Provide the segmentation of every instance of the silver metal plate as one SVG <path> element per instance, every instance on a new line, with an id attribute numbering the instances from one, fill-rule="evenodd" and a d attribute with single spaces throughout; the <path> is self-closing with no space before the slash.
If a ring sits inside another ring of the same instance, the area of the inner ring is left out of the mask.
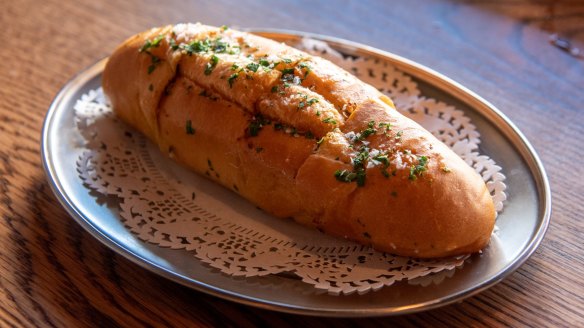
<path id="1" fill-rule="evenodd" d="M 508 199 L 497 223 L 500 230 L 484 253 L 475 256 L 451 277 L 439 284 L 424 287 L 403 282 L 363 295 L 335 296 L 319 293 L 311 286 L 291 277 L 277 275 L 249 278 L 234 278 L 221 273 L 202 263 L 187 252 L 167 249 L 143 242 L 125 229 L 114 206 L 98 203 L 81 181 L 76 172 L 76 161 L 83 150 L 79 145 L 83 143 L 75 128 L 73 106 L 82 94 L 101 86 L 101 75 L 106 59 L 81 72 L 63 87 L 54 100 L 45 119 L 42 135 L 42 159 L 50 184 L 58 199 L 73 218 L 91 234 L 111 249 L 146 269 L 191 288 L 229 300 L 262 308 L 285 312 L 336 317 L 356 317 L 390 315 L 416 312 L 434 308 L 462 300 L 499 282 L 525 262 L 541 242 L 549 223 L 551 212 L 551 198 L 548 180 L 542 165 L 531 145 L 510 120 L 489 103 L 459 84 L 423 66 L 398 56 L 359 44 L 339 39 L 289 31 L 263 30 L 254 33 L 280 41 L 294 43 L 304 36 L 328 42 L 330 46 L 345 54 L 374 57 L 387 62 L 412 77 L 418 84 L 423 94 L 455 106 L 469 116 L 482 136 L 481 152 L 491 157 L 503 167 L 506 178 Z"/>

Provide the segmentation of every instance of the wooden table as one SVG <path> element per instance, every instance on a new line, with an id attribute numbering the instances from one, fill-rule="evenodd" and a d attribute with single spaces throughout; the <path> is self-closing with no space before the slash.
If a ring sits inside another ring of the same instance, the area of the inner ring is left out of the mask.
<path id="1" fill-rule="evenodd" d="M 288 1 L 277 3 L 265 1 L 239 1 L 237 6 L 226 0 L 202 1 L 171 1 L 165 6 L 156 1 L 21 0 L 3 2 L 1 11 L 0 86 L 0 326 L 214 326 L 226 324 L 237 326 L 352 326 L 356 325 L 451 326 L 584 326 L 584 219 L 584 15 L 584 3 L 576 1 L 452 1 L 424 0 L 415 3 L 378 1 Z M 39 145 L 43 118 L 52 99 L 61 87 L 77 72 L 107 55 L 125 38 L 148 27 L 186 21 L 199 21 L 213 25 L 283 28 L 324 34 L 356 41 L 398 54 L 433 68 L 476 91 L 503 111 L 524 133 L 539 153 L 547 170 L 553 193 L 552 223 L 540 248 L 519 270 L 494 287 L 461 303 L 418 314 L 398 317 L 362 319 L 327 319 L 277 313 L 232 303 L 188 289 L 150 273 L 109 250 L 83 230 L 62 208 L 51 191 L 41 164 Z M 564 39 L 582 50 L 582 55 L 569 54 Z M 553 34 L 557 34 L 562 40 L 550 42 Z"/>

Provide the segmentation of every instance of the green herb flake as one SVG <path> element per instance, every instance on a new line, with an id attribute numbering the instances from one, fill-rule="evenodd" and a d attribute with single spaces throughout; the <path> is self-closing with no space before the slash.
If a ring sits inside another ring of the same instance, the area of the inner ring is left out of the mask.
<path id="1" fill-rule="evenodd" d="M 380 154 L 374 157 L 373 158 L 373 159 L 384 164 L 385 167 L 389 166 L 389 159 L 387 154 Z"/>
<path id="2" fill-rule="evenodd" d="M 320 116 L 321 114 L 320 110 L 317 110 L 315 114 L 316 116 Z"/>
<path id="3" fill-rule="evenodd" d="M 235 73 L 231 75 L 228 79 L 228 82 L 231 89 L 232 87 L 234 82 L 237 78 L 240 75 L 237 73 Z"/>
<path id="4" fill-rule="evenodd" d="M 230 46 L 228 53 L 228 54 L 233 55 L 239 54 L 241 51 L 240 47 L 238 46 Z"/>
<path id="5" fill-rule="evenodd" d="M 292 68 L 288 68 L 281 70 L 281 71 L 283 75 L 293 74 L 294 73 L 294 69 Z"/>
<path id="6" fill-rule="evenodd" d="M 230 28 L 226 25 L 223 25 L 220 27 L 222 31 L 225 31 L 229 29 Z"/>
<path id="7" fill-rule="evenodd" d="M 264 67 L 268 67 L 270 66 L 270 62 L 266 59 L 264 58 L 260 58 L 259 61 L 259 65 L 263 66 Z"/>
<path id="8" fill-rule="evenodd" d="M 187 45 L 184 45 L 183 48 L 187 53 L 189 56 L 195 53 L 208 52 L 211 46 L 211 42 L 207 39 L 203 40 L 197 40 L 193 41 Z"/>
<path id="9" fill-rule="evenodd" d="M 311 98 L 307 103 L 309 106 L 319 102 L 320 101 L 316 98 Z"/>
<path id="10" fill-rule="evenodd" d="M 175 51 L 179 48 L 179 45 L 177 44 L 175 39 L 171 38 L 170 40 L 169 38 L 169 44 L 172 50 Z"/>
<path id="11" fill-rule="evenodd" d="M 334 118 L 330 117 L 328 117 L 322 120 L 323 124 L 324 123 L 336 125 L 337 123 L 337 122 Z"/>
<path id="12" fill-rule="evenodd" d="M 367 128 L 361 132 L 359 137 L 358 140 L 363 140 L 365 139 L 376 132 L 377 130 L 373 127 L 375 126 L 375 122 L 374 121 L 370 121 Z"/>
<path id="13" fill-rule="evenodd" d="M 378 127 L 385 130 L 387 136 L 387 132 L 391 131 L 391 123 L 381 122 L 378 125 Z"/>
<path id="14" fill-rule="evenodd" d="M 309 64 L 305 62 L 303 62 L 298 65 L 301 69 L 305 69 L 304 79 L 305 78 L 310 74 L 310 73 L 312 69 L 311 68 Z"/>
<path id="15" fill-rule="evenodd" d="M 258 116 L 253 117 L 249 124 L 248 129 L 248 134 L 253 137 L 257 136 L 264 125 L 271 124 L 271 122 L 258 115 Z"/>
<path id="16" fill-rule="evenodd" d="M 259 133 L 260 128 L 261 130 L 261 124 L 257 121 L 251 121 L 248 128 L 250 136 L 257 136 Z"/>
<path id="17" fill-rule="evenodd" d="M 149 49 L 158 47 L 159 45 L 160 47 L 160 42 L 163 40 L 164 36 L 165 35 L 160 35 L 151 40 L 146 40 L 144 44 L 139 50 L 140 54 L 142 52 L 147 52 Z"/>
<path id="18" fill-rule="evenodd" d="M 298 109 L 301 109 L 306 106 L 306 103 L 303 101 L 302 101 L 298 103 Z"/>
<path id="19" fill-rule="evenodd" d="M 187 120 L 186 123 L 186 133 L 190 135 L 194 135 L 195 134 L 195 130 L 192 126 L 192 122 L 191 120 Z"/>
<path id="20" fill-rule="evenodd" d="M 206 67 L 204 73 L 206 75 L 210 75 L 218 63 L 220 58 L 215 55 L 212 55 L 210 59 L 210 62 L 206 64 Z"/>
<path id="21" fill-rule="evenodd" d="M 255 73 L 255 71 L 256 73 L 259 67 L 259 64 L 257 63 L 251 62 L 253 63 L 250 63 L 245 67 L 249 70 Z"/>
<path id="22" fill-rule="evenodd" d="M 278 86 L 274 86 L 271 88 L 271 92 L 274 93 L 278 92 L 279 89 Z"/>
<path id="23" fill-rule="evenodd" d="M 366 175 L 365 171 L 366 170 L 362 169 L 356 172 L 357 176 L 356 180 L 357 184 L 359 187 L 363 187 L 365 185 Z"/>
<path id="24" fill-rule="evenodd" d="M 229 47 L 229 45 L 227 42 L 221 41 L 221 38 L 217 38 L 215 41 L 215 43 L 213 46 L 213 51 L 216 53 L 222 53 L 226 52 Z"/>
<path id="25" fill-rule="evenodd" d="M 428 157 L 426 156 L 422 156 L 418 157 L 418 164 L 416 165 L 411 166 L 410 169 L 409 179 L 413 181 L 417 179 L 417 177 L 421 176 L 427 169 Z"/>
<path id="26" fill-rule="evenodd" d="M 357 180 L 357 174 L 353 172 L 351 172 L 347 170 L 336 170 L 334 174 L 335 178 L 339 181 L 348 183 L 354 181 L 356 178 Z"/>

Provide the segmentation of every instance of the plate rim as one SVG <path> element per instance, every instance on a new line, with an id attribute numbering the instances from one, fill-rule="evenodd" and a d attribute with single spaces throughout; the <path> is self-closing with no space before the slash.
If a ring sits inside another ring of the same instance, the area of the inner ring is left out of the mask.
<path id="1" fill-rule="evenodd" d="M 551 193 L 548 179 L 544 167 L 535 150 L 517 126 L 498 109 L 480 96 L 457 82 L 423 65 L 398 55 L 359 43 L 335 37 L 292 30 L 259 28 L 248 28 L 240 30 L 268 37 L 275 36 L 296 39 L 306 37 L 322 41 L 376 57 L 388 59 L 406 73 L 412 75 L 453 96 L 486 117 L 491 122 L 505 124 L 497 126 L 507 138 L 513 137 L 513 141 L 517 141 L 521 144 L 513 146 L 530 169 L 529 171 L 535 183 L 540 204 L 539 211 L 542 215 L 531 239 L 516 257 L 491 278 L 470 288 L 433 300 L 407 306 L 369 309 L 350 309 L 346 310 L 302 307 L 253 297 L 224 289 L 181 274 L 161 266 L 117 242 L 93 224 L 92 220 L 85 216 L 65 192 L 56 172 L 51 157 L 48 139 L 52 123 L 61 104 L 84 84 L 102 73 L 107 57 L 100 60 L 75 74 L 59 91 L 51 103 L 44 120 L 41 135 L 41 160 L 50 186 L 57 199 L 69 214 L 91 235 L 112 250 L 149 271 L 187 287 L 221 298 L 247 305 L 270 310 L 303 315 L 334 317 L 369 317 L 407 314 L 433 309 L 457 302 L 477 294 L 495 285 L 517 270 L 534 253 L 546 234 L 551 218 Z M 481 111 L 477 106 L 486 109 Z"/>

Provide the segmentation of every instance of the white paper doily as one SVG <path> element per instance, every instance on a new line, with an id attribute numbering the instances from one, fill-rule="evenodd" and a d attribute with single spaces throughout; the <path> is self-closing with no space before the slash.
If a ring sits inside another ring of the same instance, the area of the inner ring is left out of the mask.
<path id="1" fill-rule="evenodd" d="M 283 273 L 293 274 L 317 288 L 332 294 L 367 293 L 404 279 L 424 286 L 452 276 L 453 269 L 462 265 L 467 256 L 436 260 L 427 260 L 396 256 L 375 251 L 348 241 L 324 235 L 290 221 L 270 217 L 234 193 L 180 167 L 171 161 L 143 136 L 117 120 L 99 88 L 82 96 L 75 106 L 77 128 L 86 141 L 85 150 L 77 162 L 79 176 L 87 187 L 101 194 L 118 197 L 121 218 L 127 228 L 144 241 L 177 250 L 191 252 L 196 258 L 228 275 L 249 277 Z M 503 209 L 506 188 L 501 168 L 489 157 L 478 153 L 480 136 L 475 127 L 462 111 L 446 104 L 423 96 L 412 79 L 384 62 L 363 58 L 344 57 L 320 41 L 304 40 L 300 47 L 326 57 L 389 95 L 402 113 L 415 120 L 448 145 L 483 177 L 493 197 L 498 212 Z"/>

